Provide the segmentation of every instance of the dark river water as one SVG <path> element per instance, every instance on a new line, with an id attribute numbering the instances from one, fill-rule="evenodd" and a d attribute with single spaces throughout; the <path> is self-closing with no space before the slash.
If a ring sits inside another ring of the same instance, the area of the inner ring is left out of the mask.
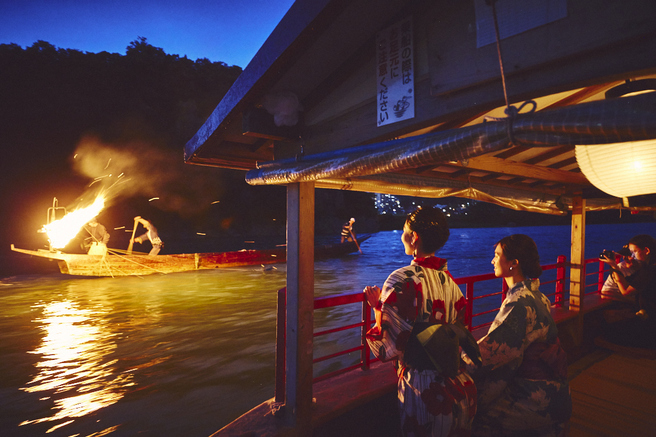
<path id="1" fill-rule="evenodd" d="M 13 276 L 0 280 L 0 436 L 208 436 L 246 411 L 273 396 L 276 295 L 275 291 L 285 285 L 285 265 L 269 269 L 250 267 L 143 277 L 79 279 L 59 274 Z M 362 245 L 363 253 L 315 263 L 315 296 L 361 291 L 365 285 L 381 285 L 392 270 L 407 264 L 410 259 L 403 254 L 399 232 L 379 232 Z M 543 227 L 452 229 L 450 240 L 438 255 L 448 259 L 451 272 L 457 277 L 490 272 L 494 242 L 511 233 L 526 233 L 537 242 L 543 264 L 555 262 L 558 254 L 570 255 L 570 226 Z M 588 225 L 585 257 L 592 258 L 605 248 L 618 250 L 631 236 L 642 233 L 656 234 L 655 223 L 621 225 Z M 358 321 L 359 307 L 317 311 L 315 318 L 316 329 Z M 353 341 L 352 335 L 317 341 L 314 356 L 323 356 Z M 315 368 L 316 375 L 349 363 L 346 357 L 344 362 L 326 362 Z"/>

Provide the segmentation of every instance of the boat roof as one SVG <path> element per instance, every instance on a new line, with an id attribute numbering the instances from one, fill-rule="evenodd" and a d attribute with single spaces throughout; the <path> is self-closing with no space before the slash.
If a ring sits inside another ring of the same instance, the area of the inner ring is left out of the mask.
<path id="1" fill-rule="evenodd" d="M 563 215 L 571 209 L 573 195 L 587 199 L 587 210 L 615 208 L 655 209 L 655 196 L 642 196 L 623 201 L 596 189 L 581 172 L 575 154 L 575 145 L 622 142 L 656 138 L 656 92 L 625 98 L 631 91 L 656 89 L 656 58 L 644 54 L 656 52 L 656 37 L 651 18 L 656 15 L 656 3 L 633 0 L 623 2 L 582 0 L 536 0 L 492 13 L 484 0 L 474 2 L 297 0 L 201 128 L 184 147 L 186 163 L 245 170 L 248 184 L 283 184 L 311 181 L 318 187 L 428 197 L 456 196 L 488 201 L 512 208 Z M 412 27 L 414 59 L 414 117 L 378 126 L 376 47 L 385 31 L 409 20 Z M 298 103 L 298 123 L 276 123 L 272 102 Z M 496 18 L 500 32 L 498 49 L 495 39 L 484 41 L 484 29 L 490 27 L 490 17 Z M 530 14 L 548 3 L 553 6 L 548 14 Z"/>

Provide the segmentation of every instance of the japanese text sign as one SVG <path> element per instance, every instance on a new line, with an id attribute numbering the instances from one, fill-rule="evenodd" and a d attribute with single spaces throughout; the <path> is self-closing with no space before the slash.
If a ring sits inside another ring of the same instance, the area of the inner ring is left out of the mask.
<path id="1" fill-rule="evenodd" d="M 376 37 L 376 61 L 377 69 L 376 73 L 377 89 L 377 127 L 408 119 L 414 118 L 414 92 L 412 18 L 409 17 L 378 33 Z"/>

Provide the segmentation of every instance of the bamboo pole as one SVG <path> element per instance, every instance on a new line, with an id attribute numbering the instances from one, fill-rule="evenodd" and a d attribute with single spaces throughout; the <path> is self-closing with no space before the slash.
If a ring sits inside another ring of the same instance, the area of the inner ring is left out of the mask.
<path id="1" fill-rule="evenodd" d="M 132 252 L 133 244 L 134 240 L 134 236 L 136 232 L 136 230 L 138 226 L 138 222 L 135 218 L 132 235 L 130 240 L 129 245 L 127 251 L 127 253 L 129 256 Z"/>

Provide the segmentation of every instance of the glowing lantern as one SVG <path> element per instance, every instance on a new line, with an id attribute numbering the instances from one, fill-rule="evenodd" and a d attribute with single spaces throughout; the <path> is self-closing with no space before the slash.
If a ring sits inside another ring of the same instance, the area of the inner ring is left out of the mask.
<path id="1" fill-rule="evenodd" d="M 104 207 L 104 197 L 100 196 L 95 199 L 93 204 L 87 207 L 79 209 L 67 214 L 61 219 L 50 223 L 44 226 L 45 231 L 53 248 L 63 248 L 75 237 L 82 227 L 92 219 L 97 216 Z"/>
<path id="2" fill-rule="evenodd" d="M 599 145 L 577 146 L 575 151 L 578 165 L 585 177 L 597 188 L 615 197 L 623 198 L 656 193 L 656 140 L 640 141 Z"/>

